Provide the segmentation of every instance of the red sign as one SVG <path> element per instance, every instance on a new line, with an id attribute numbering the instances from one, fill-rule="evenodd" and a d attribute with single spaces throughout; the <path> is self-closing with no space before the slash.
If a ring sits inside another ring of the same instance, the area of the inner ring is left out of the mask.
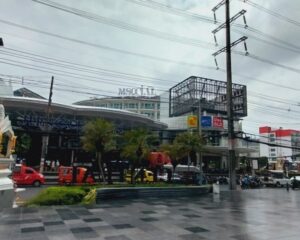
<path id="1" fill-rule="evenodd" d="M 220 117 L 213 117 L 213 127 L 218 128 L 223 128 L 224 127 L 223 123 L 223 119 Z"/>

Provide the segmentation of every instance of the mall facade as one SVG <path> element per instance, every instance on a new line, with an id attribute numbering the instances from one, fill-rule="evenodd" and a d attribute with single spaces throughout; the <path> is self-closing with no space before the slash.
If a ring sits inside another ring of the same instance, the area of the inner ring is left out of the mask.
<path id="1" fill-rule="evenodd" d="M 227 155 L 228 151 L 227 128 L 226 82 L 200 77 L 192 76 L 172 87 L 170 90 L 159 96 L 154 95 L 152 90 L 145 95 L 137 94 L 130 88 L 129 94 L 110 98 L 84 100 L 70 105 L 52 103 L 48 120 L 47 113 L 48 100 L 27 89 L 17 89 L 13 95 L 0 97 L 1 103 L 5 106 L 6 112 L 9 116 L 16 135 L 29 134 L 32 140 L 31 146 L 26 156 L 27 161 L 33 166 L 40 165 L 42 142 L 43 135 L 49 134 L 48 149 L 46 159 L 57 160 L 64 165 L 69 165 L 75 162 L 83 162 L 93 157 L 82 150 L 80 139 L 83 127 L 89 119 L 100 118 L 113 122 L 118 133 L 135 128 L 145 128 L 157 133 L 162 143 L 171 143 L 179 132 L 196 131 L 202 135 L 206 143 L 202 157 L 204 169 L 227 169 Z M 242 125 L 240 119 L 247 116 L 247 96 L 246 85 L 232 84 L 233 92 L 234 130 L 237 137 L 242 131 Z M 246 156 L 256 151 L 248 142 L 240 138 L 235 138 L 235 149 L 237 157 L 241 155 Z M 187 124 L 188 116 L 197 116 L 198 125 L 192 127 Z M 192 160 L 195 165 L 199 164 L 199 160 Z M 144 111 L 149 111 L 146 115 Z"/>
<path id="2" fill-rule="evenodd" d="M 39 98 L 30 98 L 23 95 L 22 97 L 10 96 L 4 96 L 0 97 L 1 103 L 5 106 L 6 112 L 10 119 L 16 135 L 20 136 L 25 133 L 29 135 L 31 140 L 31 146 L 25 157 L 28 165 L 34 166 L 38 166 L 41 160 L 42 140 L 43 136 L 49 135 L 48 147 L 47 152 L 46 159 L 54 160 L 63 165 L 70 165 L 74 162 L 83 162 L 90 161 L 92 156 L 82 150 L 80 139 L 82 135 L 83 127 L 87 121 L 97 118 L 105 119 L 111 122 L 115 125 L 116 131 L 118 133 L 137 128 L 145 128 L 151 131 L 159 131 L 168 127 L 166 124 L 153 120 L 144 115 L 124 110 L 99 107 L 74 105 L 69 105 L 54 103 L 51 104 L 49 118 L 47 118 L 47 112 L 48 100 Z"/>

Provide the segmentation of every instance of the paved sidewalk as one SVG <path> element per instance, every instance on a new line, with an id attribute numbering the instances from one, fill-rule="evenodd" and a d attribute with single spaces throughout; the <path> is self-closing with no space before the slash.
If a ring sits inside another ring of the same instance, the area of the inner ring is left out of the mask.
<path id="1" fill-rule="evenodd" d="M 33 208 L 27 208 L 7 209 L 2 211 L 0 219 L 0 239 L 11 240 L 25 239 L 44 240 L 96 239 L 107 240 L 169 240 L 189 240 L 200 239 L 223 240 L 229 239 L 234 240 L 278 240 L 298 240 L 300 235 L 300 190 L 287 192 L 283 189 L 260 189 L 234 192 L 224 192 L 220 195 L 209 194 L 202 197 L 193 198 L 163 199 L 154 198 L 145 200 L 141 199 L 135 200 L 112 201 L 90 207 L 76 206 L 64 206 Z"/>

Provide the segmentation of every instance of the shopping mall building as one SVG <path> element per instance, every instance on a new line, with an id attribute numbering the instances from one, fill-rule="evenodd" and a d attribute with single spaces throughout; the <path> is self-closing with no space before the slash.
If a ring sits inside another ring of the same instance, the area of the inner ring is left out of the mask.
<path id="1" fill-rule="evenodd" d="M 89 120 L 95 118 L 104 118 L 114 123 L 118 132 L 141 127 L 156 131 L 159 135 L 162 142 L 171 142 L 178 133 L 186 131 L 200 131 L 206 140 L 206 144 L 203 156 L 204 167 L 214 169 L 227 168 L 227 153 L 228 149 L 227 134 L 227 127 L 226 82 L 192 76 L 174 86 L 167 92 L 159 96 L 154 95 L 152 90 L 144 90 L 144 94 L 139 94 L 131 89 L 126 95 L 126 89 L 121 91 L 122 95 L 109 98 L 84 100 L 70 105 L 52 103 L 49 116 L 49 139 L 47 155 L 47 159 L 59 160 L 61 164 L 70 164 L 75 161 L 85 161 L 88 157 L 81 147 L 80 138 L 84 124 Z M 32 166 L 40 163 L 42 144 L 42 138 L 47 132 L 47 116 L 46 111 L 48 104 L 48 100 L 25 88 L 17 90 L 9 96 L 0 97 L 1 102 L 10 118 L 16 135 L 26 133 L 30 135 L 32 142 L 26 157 Z M 236 119 L 234 123 L 236 135 L 243 130 L 239 119 L 247 115 L 247 98 L 246 85 L 232 84 L 233 90 L 234 115 Z M 235 148 L 237 155 L 247 155 L 254 151 L 243 139 L 236 139 Z M 191 115 L 198 117 L 198 126 L 188 127 L 187 118 Z"/>
<path id="2" fill-rule="evenodd" d="M 57 160 L 62 164 L 68 165 L 74 162 L 80 162 L 87 161 L 88 154 L 83 151 L 81 147 L 80 139 L 83 127 L 87 121 L 96 118 L 102 118 L 107 120 L 113 122 L 118 133 L 135 128 L 144 128 L 157 131 L 168 128 L 166 124 L 154 120 L 144 115 L 137 113 L 119 109 L 101 107 L 74 105 L 69 105 L 54 103 L 51 104 L 49 118 L 47 120 L 47 114 L 48 100 L 25 88 L 17 90 L 9 96 L 4 96 L 0 97 L 0 102 L 4 105 L 6 113 L 9 117 L 16 135 L 20 136 L 24 133 L 28 134 L 31 139 L 31 146 L 26 156 L 28 165 L 36 166 L 40 164 L 42 144 L 42 140 L 43 136 L 49 133 L 49 139 L 46 159 Z M 47 128 L 47 121 L 49 125 Z"/>

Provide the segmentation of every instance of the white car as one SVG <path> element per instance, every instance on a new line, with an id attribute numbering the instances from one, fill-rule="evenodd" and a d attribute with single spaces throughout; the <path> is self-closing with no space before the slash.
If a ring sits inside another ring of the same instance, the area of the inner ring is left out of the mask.
<path id="1" fill-rule="evenodd" d="M 268 186 L 272 186 L 281 187 L 286 186 L 286 184 L 291 184 L 290 178 L 286 177 L 283 171 L 281 170 L 269 170 L 268 172 L 268 176 L 262 177 L 261 179 L 264 185 Z"/>
<path id="2" fill-rule="evenodd" d="M 179 174 L 175 173 L 173 173 L 171 177 L 171 182 L 180 182 L 181 180 L 181 176 Z M 157 176 L 157 180 L 160 181 L 167 182 L 168 180 L 168 174 L 162 174 L 164 175 L 159 175 Z"/>
<path id="3" fill-rule="evenodd" d="M 286 184 L 291 184 L 291 183 L 290 179 L 284 176 L 280 176 L 274 175 L 273 176 L 265 177 L 261 179 L 264 185 L 268 186 L 272 186 L 281 187 L 286 186 Z"/>

